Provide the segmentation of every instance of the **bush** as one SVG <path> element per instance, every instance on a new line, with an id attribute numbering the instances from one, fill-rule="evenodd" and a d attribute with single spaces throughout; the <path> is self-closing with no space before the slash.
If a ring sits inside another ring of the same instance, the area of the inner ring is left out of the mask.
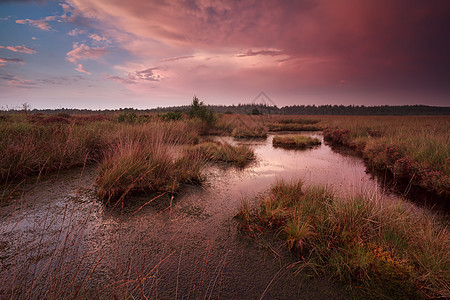
<path id="1" fill-rule="evenodd" d="M 132 112 L 124 112 L 119 114 L 118 119 L 117 117 L 118 122 L 130 123 L 131 124 L 136 122 L 137 118 L 137 116 L 135 112 L 131 111 Z"/>
<path id="2" fill-rule="evenodd" d="M 174 112 L 168 112 L 159 116 L 161 120 L 166 121 L 176 121 L 181 120 L 183 115 L 182 114 L 181 112 L 176 111 Z"/>

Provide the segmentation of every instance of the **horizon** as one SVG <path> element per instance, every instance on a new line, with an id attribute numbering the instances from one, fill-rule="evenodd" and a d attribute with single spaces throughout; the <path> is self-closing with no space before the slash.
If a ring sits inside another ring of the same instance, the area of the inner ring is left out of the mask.
<path id="1" fill-rule="evenodd" d="M 441 0 L 430 2 L 417 0 L 371 1 L 344 0 L 337 2 L 303 0 L 290 2 L 268 1 L 167 1 L 63 0 L 59 1 L 33 0 L 7 1 L 0 2 L 0 107 L 17 107 L 27 102 L 33 109 L 79 109 L 102 110 L 125 108 L 145 109 L 189 105 L 194 94 L 207 105 L 236 105 L 240 103 L 252 103 L 260 92 L 264 90 L 277 107 L 297 105 L 349 105 L 382 106 L 423 105 L 443 107 L 450 107 L 450 42 L 447 31 L 450 26 L 450 2 Z"/>

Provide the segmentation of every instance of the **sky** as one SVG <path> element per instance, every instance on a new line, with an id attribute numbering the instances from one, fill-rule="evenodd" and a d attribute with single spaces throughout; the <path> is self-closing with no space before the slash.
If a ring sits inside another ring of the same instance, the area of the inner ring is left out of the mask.
<path id="1" fill-rule="evenodd" d="M 267 101 L 280 107 L 288 105 L 412 105 L 417 104 L 450 106 L 450 0 L 169 0 L 0 0 L 0 108 L 6 109 L 18 107 L 25 103 L 36 109 L 59 108 L 110 109 L 131 107 L 140 109 L 190 104 L 194 94 L 205 103 L 227 105 Z M 254 99 L 261 92 L 271 99 Z"/>

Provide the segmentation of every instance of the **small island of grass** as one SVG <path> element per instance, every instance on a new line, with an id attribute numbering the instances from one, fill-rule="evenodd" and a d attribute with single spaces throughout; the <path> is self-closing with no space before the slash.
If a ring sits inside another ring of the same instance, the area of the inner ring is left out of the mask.
<path id="1" fill-rule="evenodd" d="M 308 136 L 302 135 L 289 135 L 285 136 L 275 136 L 273 139 L 273 146 L 278 147 L 293 148 L 300 149 L 304 149 L 320 145 L 321 141 L 317 138 L 313 138 Z"/>

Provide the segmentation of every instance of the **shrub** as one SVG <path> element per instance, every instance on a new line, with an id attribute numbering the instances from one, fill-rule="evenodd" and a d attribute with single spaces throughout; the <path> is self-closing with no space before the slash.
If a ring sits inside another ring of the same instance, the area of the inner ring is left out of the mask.
<path id="1" fill-rule="evenodd" d="M 159 116 L 161 120 L 166 121 L 177 121 L 182 119 L 182 113 L 180 112 L 174 111 L 176 112 L 168 112 Z"/>
<path id="2" fill-rule="evenodd" d="M 136 122 L 137 118 L 137 116 L 135 112 L 131 111 L 132 112 L 124 112 L 120 113 L 117 119 L 118 122 L 130 123 L 131 124 Z"/>

